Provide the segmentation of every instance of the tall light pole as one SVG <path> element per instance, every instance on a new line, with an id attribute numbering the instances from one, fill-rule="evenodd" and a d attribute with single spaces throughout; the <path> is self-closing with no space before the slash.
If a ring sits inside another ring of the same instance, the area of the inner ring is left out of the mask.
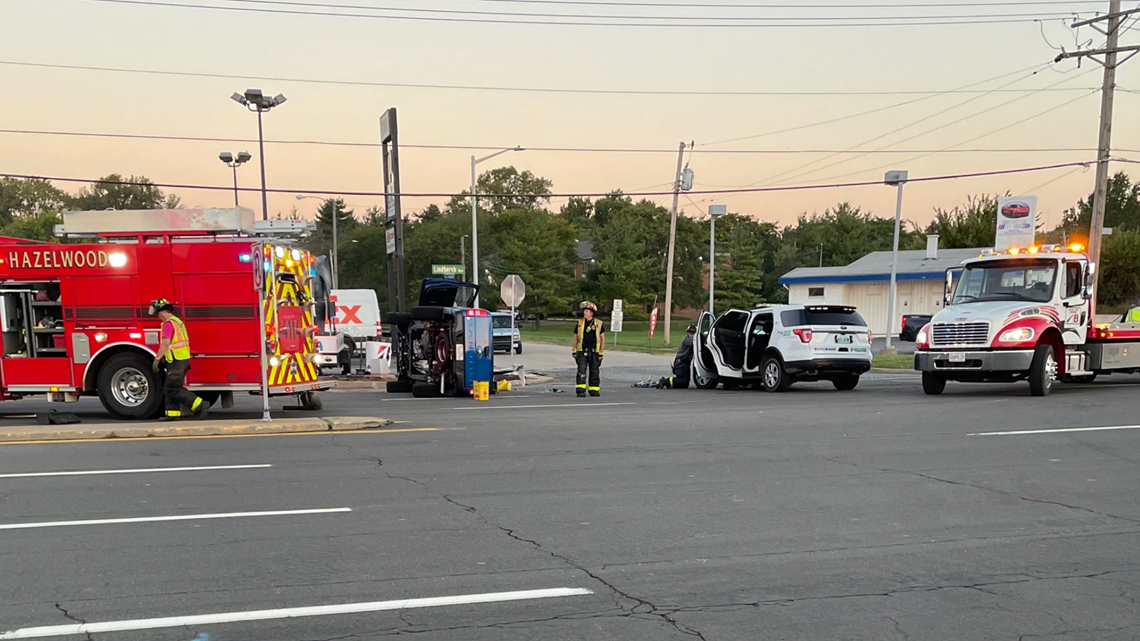
<path id="1" fill-rule="evenodd" d="M 260 89 L 247 89 L 244 95 L 235 92 L 230 98 L 236 102 L 246 107 L 251 111 L 256 112 L 258 117 L 259 155 L 261 174 L 261 183 L 263 214 L 263 220 L 267 220 L 268 213 L 263 129 L 262 122 L 262 114 L 284 103 L 287 99 L 282 93 L 271 98 L 264 96 Z"/>
<path id="2" fill-rule="evenodd" d="M 479 272 L 478 247 L 477 216 L 477 199 L 476 188 L 477 184 L 476 165 L 508 152 L 525 151 L 520 145 L 513 148 L 503 149 L 481 158 L 471 157 L 471 189 L 472 235 L 472 270 L 473 282 L 480 283 Z M 475 307 L 479 307 L 479 298 L 477 294 L 474 303 Z"/>
<path id="3" fill-rule="evenodd" d="M 665 314 L 664 343 L 669 346 L 671 338 L 671 324 L 674 263 L 676 234 L 679 200 L 680 192 L 691 190 L 693 173 L 688 166 L 682 168 L 684 152 L 687 145 L 681 141 L 679 148 L 676 175 L 674 184 L 667 255 L 667 272 L 665 302 Z"/>
<path id="4" fill-rule="evenodd" d="M 465 234 L 461 237 L 460 241 L 461 259 L 461 263 L 464 267 L 465 272 L 466 270 L 467 255 L 466 248 L 466 241 L 470 236 Z M 461 280 L 467 281 L 467 277 L 466 272 Z"/>
<path id="5" fill-rule="evenodd" d="M 714 303 L 715 260 L 715 223 L 716 219 L 727 214 L 727 205 L 710 205 L 708 211 L 710 218 L 710 253 L 709 276 L 709 311 L 715 318 Z"/>
<path id="6" fill-rule="evenodd" d="M 336 288 L 338 284 L 339 264 L 338 222 L 340 211 L 337 209 L 335 200 L 333 200 L 332 231 L 332 245 L 331 250 L 333 287 Z M 297 200 L 312 199 L 325 201 L 326 200 L 317 196 L 299 194 L 295 195 Z"/>
<path id="7" fill-rule="evenodd" d="M 892 260 L 889 297 L 888 304 L 888 316 L 886 330 L 886 344 L 883 354 L 894 354 L 895 350 L 892 346 L 892 339 L 897 293 L 897 279 L 898 257 L 901 227 L 901 218 L 903 198 L 903 187 L 908 179 L 908 172 L 904 170 L 894 170 L 886 173 L 884 180 L 885 185 L 897 186 L 897 199 L 894 231 Z"/>
<path id="8" fill-rule="evenodd" d="M 247 152 L 242 151 L 235 156 L 229 152 L 224 152 L 219 155 L 219 159 L 227 166 L 232 168 L 233 174 L 234 196 L 234 202 L 235 208 L 239 208 L 239 196 L 237 174 L 238 167 L 251 159 L 251 155 Z"/>

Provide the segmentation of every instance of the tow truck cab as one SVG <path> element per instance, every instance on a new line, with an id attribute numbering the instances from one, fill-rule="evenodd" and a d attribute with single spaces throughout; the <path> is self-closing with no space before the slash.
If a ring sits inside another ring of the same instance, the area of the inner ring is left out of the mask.
<path id="1" fill-rule="evenodd" d="M 1085 382 L 1106 369 L 1119 369 L 1119 364 L 1106 361 L 1104 337 L 1095 327 L 1091 289 L 1095 281 L 1096 265 L 1090 261 L 1080 244 L 1066 246 L 1036 246 L 1025 249 L 1013 248 L 1003 252 L 991 251 L 947 271 L 944 309 L 917 333 L 915 368 L 923 374 L 923 390 L 928 394 L 941 394 L 947 381 L 974 382 L 1010 382 L 1028 379 L 1033 396 L 1049 394 L 1055 381 Z M 1139 359 L 1132 367 L 1140 367 Z"/>

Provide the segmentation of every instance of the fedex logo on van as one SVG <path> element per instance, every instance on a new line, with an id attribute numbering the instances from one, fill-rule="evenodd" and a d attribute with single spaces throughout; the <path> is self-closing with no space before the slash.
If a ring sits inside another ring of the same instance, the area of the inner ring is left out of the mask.
<path id="1" fill-rule="evenodd" d="M 338 324 L 363 324 L 363 322 L 359 317 L 362 305 L 336 305 L 336 313 L 332 321 Z"/>

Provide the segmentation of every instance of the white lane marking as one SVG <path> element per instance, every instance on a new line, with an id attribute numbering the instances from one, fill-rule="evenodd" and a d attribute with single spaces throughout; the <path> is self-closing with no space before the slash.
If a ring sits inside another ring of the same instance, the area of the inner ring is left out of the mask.
<path id="1" fill-rule="evenodd" d="M 398 398 L 394 399 L 380 399 L 381 402 L 410 402 L 433 401 L 443 401 L 454 400 L 447 398 Z M 512 394 L 511 399 L 529 398 L 532 396 L 526 395 L 516 395 Z"/>
<path id="2" fill-rule="evenodd" d="M 9 478 L 51 477 L 70 476 L 129 474 L 168 472 L 209 471 L 218 470 L 251 469 L 270 468 L 273 464 L 251 464 L 249 465 L 207 466 L 189 467 L 151 468 L 109 470 L 74 471 L 54 472 L 0 474 L 0 479 Z"/>
<path id="3" fill-rule="evenodd" d="M 0 633 L 0 640 L 28 639 L 190 626 L 361 613 L 392 610 L 544 599 L 594 594 L 592 590 L 581 588 L 556 588 L 548 589 L 385 601 L 267 610 L 230 612 L 201 615 L 114 621 L 110 622 L 24 628 Z"/>
<path id="4" fill-rule="evenodd" d="M 1007 431 L 1001 432 L 988 432 L 967 434 L 967 436 L 999 436 L 1024 435 L 1084 432 L 1128 430 L 1133 430 L 1140 429 L 1140 425 L 1127 425 L 1125 426 L 1085 427 L 1081 428 L 1066 428 L 1035 430 Z"/>
<path id="5" fill-rule="evenodd" d="M 0 530 L 8 530 L 59 527 L 157 522 L 257 517 L 306 515 L 351 512 L 352 508 L 337 508 L 311 509 L 293 510 L 246 512 L 203 514 L 129 518 L 86 520 L 0 524 Z"/>
<path id="6" fill-rule="evenodd" d="M 633 405 L 636 403 L 628 402 L 592 403 L 585 401 L 577 403 L 555 404 L 538 404 L 509 406 L 481 405 L 477 406 L 457 407 L 452 409 L 461 410 L 473 409 L 477 410 L 500 409 L 538 409 L 553 408 L 576 407 L 608 407 L 626 405 Z"/>

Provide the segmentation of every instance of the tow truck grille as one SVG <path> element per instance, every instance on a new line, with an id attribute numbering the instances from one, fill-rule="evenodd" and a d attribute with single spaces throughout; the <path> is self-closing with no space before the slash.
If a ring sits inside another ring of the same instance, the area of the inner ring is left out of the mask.
<path id="1" fill-rule="evenodd" d="M 931 340 L 933 346 L 956 346 L 960 345 L 977 346 L 984 346 L 988 344 L 989 322 L 970 322 L 966 323 L 934 323 Z"/>

